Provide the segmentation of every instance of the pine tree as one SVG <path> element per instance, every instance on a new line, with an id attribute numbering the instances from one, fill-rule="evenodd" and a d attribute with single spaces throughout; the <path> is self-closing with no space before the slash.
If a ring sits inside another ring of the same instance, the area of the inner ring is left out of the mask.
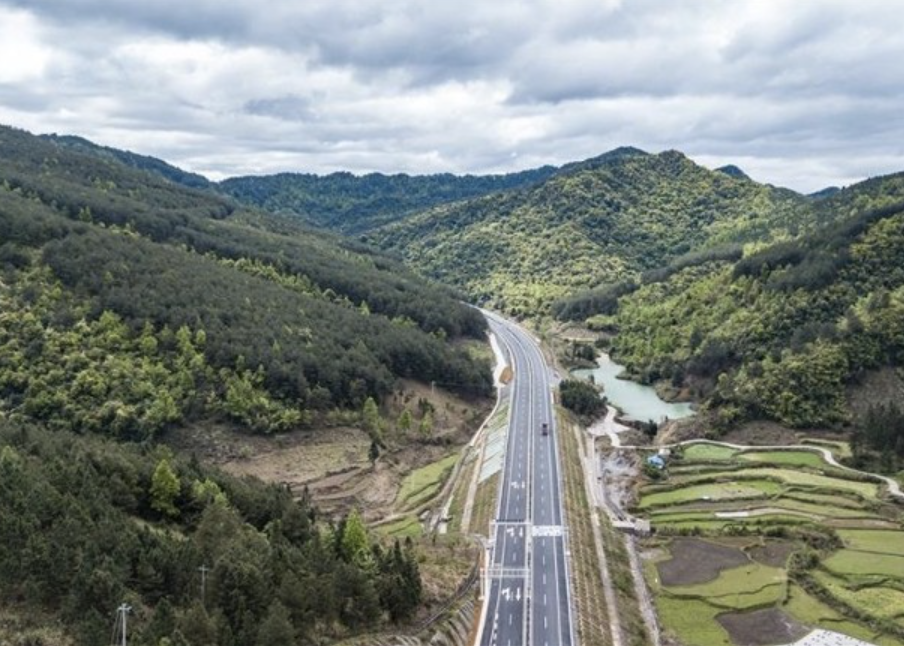
<path id="1" fill-rule="evenodd" d="M 180 514 L 174 503 L 180 491 L 180 483 L 178 477 L 170 465 L 168 459 L 163 458 L 158 463 L 153 475 L 150 492 L 152 509 L 166 516 L 174 518 Z"/>
<path id="2" fill-rule="evenodd" d="M 410 412 L 407 408 L 403 410 L 398 419 L 397 425 L 399 429 L 404 433 L 408 433 L 411 429 L 412 425 L 412 417 Z"/>
<path id="3" fill-rule="evenodd" d="M 257 640 L 258 646 L 295 646 L 295 631 L 288 611 L 283 604 L 276 600 L 271 603 L 266 616 L 259 626 Z"/>
<path id="4" fill-rule="evenodd" d="M 370 552 L 366 529 L 357 509 L 352 509 L 345 520 L 340 541 L 340 554 L 344 561 L 363 567 L 370 565 Z"/>
<path id="5" fill-rule="evenodd" d="M 382 442 L 381 433 L 381 420 L 378 407 L 373 397 L 369 397 L 365 400 L 362 412 L 362 424 L 365 430 L 371 437 L 374 441 Z"/>
<path id="6" fill-rule="evenodd" d="M 200 603 L 196 603 L 178 620 L 178 630 L 185 636 L 186 640 L 194 646 L 212 646 L 217 640 L 215 624 L 204 608 Z"/>
<path id="7" fill-rule="evenodd" d="M 422 418 L 419 424 L 419 431 L 422 436 L 428 437 L 432 434 L 434 426 L 433 416 L 431 412 L 427 411 Z"/>

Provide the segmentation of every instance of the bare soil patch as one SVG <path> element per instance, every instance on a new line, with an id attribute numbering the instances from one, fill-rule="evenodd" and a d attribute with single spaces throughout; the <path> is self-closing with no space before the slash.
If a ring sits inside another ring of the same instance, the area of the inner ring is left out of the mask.
<path id="1" fill-rule="evenodd" d="M 632 446 L 643 446 L 651 444 L 650 437 L 638 430 L 632 428 L 632 429 L 624 431 L 618 434 L 623 445 Z M 623 425 L 627 423 L 623 420 L 616 420 Z"/>
<path id="2" fill-rule="evenodd" d="M 168 442 L 179 450 L 196 456 L 201 460 L 218 466 L 235 475 L 254 475 L 266 481 L 300 485 L 329 475 L 368 465 L 369 438 L 362 430 L 346 427 L 296 431 L 275 436 L 252 435 L 240 432 L 227 425 L 175 429 L 168 438 Z"/>
<path id="3" fill-rule="evenodd" d="M 748 555 L 756 562 L 772 567 L 784 567 L 788 559 L 795 546 L 790 542 L 784 541 L 770 541 L 765 544 L 752 547 L 748 551 Z"/>
<path id="4" fill-rule="evenodd" d="M 678 420 L 669 420 L 659 428 L 654 444 L 659 445 L 671 444 L 693 439 L 705 437 L 711 426 L 706 413 L 699 411 L 696 415 Z"/>
<path id="5" fill-rule="evenodd" d="M 635 452 L 606 448 L 604 442 L 608 442 L 608 437 L 600 437 L 595 440 L 596 450 L 602 461 L 601 471 L 607 504 L 620 518 L 624 511 L 637 501 L 638 497 L 636 489 L 639 470 L 639 461 Z"/>
<path id="6" fill-rule="evenodd" d="M 394 505 L 401 482 L 409 472 L 449 455 L 452 448 L 466 443 L 493 405 L 489 399 L 466 399 L 430 385 L 402 380 L 399 390 L 387 397 L 381 410 L 385 425 L 383 435 L 387 445 L 374 468 L 368 456 L 371 439 L 365 431 L 350 426 L 308 429 L 272 436 L 254 435 L 242 432 L 227 424 L 211 424 L 174 430 L 167 439 L 174 448 L 238 476 L 254 476 L 266 481 L 289 485 L 298 496 L 306 486 L 322 513 L 337 517 L 352 507 L 358 508 L 368 522 L 383 519 L 395 513 Z M 395 422 L 406 408 L 414 420 L 413 428 L 407 432 L 400 430 Z M 429 409 L 433 423 L 429 435 L 424 437 L 418 429 L 419 422 Z"/>
<path id="7" fill-rule="evenodd" d="M 777 608 L 770 608 L 746 612 L 734 612 L 718 615 L 717 620 L 728 633 L 733 643 L 737 646 L 763 646 L 792 643 L 805 636 L 810 629 L 799 623 Z"/>
<path id="8" fill-rule="evenodd" d="M 369 466 L 368 455 L 370 440 L 364 431 L 348 428 L 341 428 L 309 433 L 302 436 L 284 436 L 272 439 L 269 443 L 256 446 L 252 455 L 230 459 L 222 464 L 226 470 L 236 475 L 253 475 L 267 481 L 285 483 L 295 487 L 337 474 L 347 476 Z"/>
<path id="9" fill-rule="evenodd" d="M 721 571 L 749 563 L 749 557 L 740 549 L 697 539 L 674 539 L 668 548 L 673 558 L 656 564 L 661 582 L 666 586 L 677 586 L 701 584 L 716 579 Z"/>

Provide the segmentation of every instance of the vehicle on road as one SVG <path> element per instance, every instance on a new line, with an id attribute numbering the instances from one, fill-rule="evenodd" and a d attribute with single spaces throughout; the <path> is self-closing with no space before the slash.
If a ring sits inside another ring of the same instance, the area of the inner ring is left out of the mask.
<path id="1" fill-rule="evenodd" d="M 548 423 L 542 423 L 541 430 L 541 432 L 543 436 L 547 436 L 549 434 L 549 430 Z"/>

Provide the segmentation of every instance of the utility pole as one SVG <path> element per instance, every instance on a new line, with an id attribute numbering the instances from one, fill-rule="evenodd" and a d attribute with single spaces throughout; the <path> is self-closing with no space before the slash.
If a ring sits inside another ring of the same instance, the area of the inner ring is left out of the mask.
<path id="1" fill-rule="evenodd" d="M 202 607 L 206 607 L 206 578 L 207 572 L 211 569 L 206 566 L 207 565 L 203 565 L 198 568 L 201 574 L 201 597 Z"/>
<path id="2" fill-rule="evenodd" d="M 131 606 L 127 605 L 126 603 L 122 603 L 118 608 L 117 611 L 120 617 L 121 622 L 122 626 L 122 633 L 121 646 L 127 646 L 127 614 L 132 610 Z"/>

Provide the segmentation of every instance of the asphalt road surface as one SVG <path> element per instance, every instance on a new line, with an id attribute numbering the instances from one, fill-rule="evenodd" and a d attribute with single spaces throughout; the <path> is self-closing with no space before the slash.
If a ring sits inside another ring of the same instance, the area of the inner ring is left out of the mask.
<path id="1" fill-rule="evenodd" d="M 514 373 L 510 403 L 510 420 L 495 523 L 491 538 L 487 572 L 488 589 L 480 638 L 480 646 L 574 646 L 574 638 L 570 601 L 570 589 L 562 508 L 558 437 L 552 406 L 549 371 L 537 344 L 522 328 L 495 315 L 487 314 L 491 328 L 507 351 Z M 542 433 L 543 423 L 548 425 L 548 435 Z"/>

